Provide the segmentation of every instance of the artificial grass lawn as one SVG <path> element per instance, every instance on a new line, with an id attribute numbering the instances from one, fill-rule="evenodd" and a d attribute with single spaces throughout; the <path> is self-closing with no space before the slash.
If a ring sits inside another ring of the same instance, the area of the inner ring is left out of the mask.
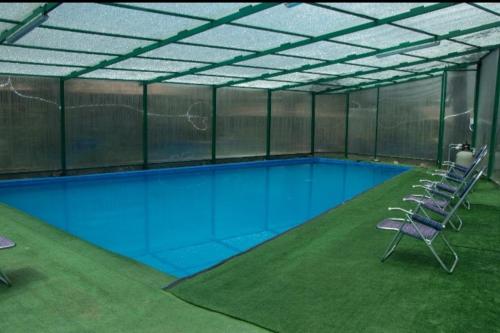
<path id="1" fill-rule="evenodd" d="M 412 192 L 411 185 L 417 183 L 419 178 L 429 178 L 423 171 L 412 170 L 397 177 L 304 225 L 243 255 L 234 258 L 223 265 L 175 285 L 169 291 L 188 302 L 255 323 L 272 330 L 286 332 L 500 332 L 500 190 L 491 182 L 481 181 L 470 197 L 472 209 L 459 211 L 465 225 L 459 233 L 447 228 L 446 234 L 461 258 L 454 273 L 450 275 L 443 270 L 422 242 L 407 237 L 403 239 L 395 253 L 383 264 L 379 260 L 394 232 L 376 230 L 375 224 L 385 217 L 402 215 L 387 211 L 388 206 L 411 207 L 409 203 L 401 203 L 401 197 Z"/>
<path id="2" fill-rule="evenodd" d="M 258 332 L 263 330 L 243 322 L 190 305 L 162 291 L 161 287 L 173 280 L 173 278 L 133 261 L 100 249 L 15 210 L 0 204 L 0 234 L 17 241 L 17 248 L 0 251 L 0 266 L 13 282 L 13 286 L 9 288 L 0 283 L 0 331 L 5 333 L 26 332 L 157 332 Z"/>

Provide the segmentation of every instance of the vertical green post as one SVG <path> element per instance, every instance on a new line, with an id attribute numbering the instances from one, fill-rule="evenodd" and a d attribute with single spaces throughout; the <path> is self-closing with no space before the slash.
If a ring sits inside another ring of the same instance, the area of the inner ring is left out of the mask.
<path id="1" fill-rule="evenodd" d="M 478 109 L 479 100 L 480 78 L 481 67 L 481 63 L 480 62 L 477 66 L 476 78 L 475 87 L 474 102 L 473 113 L 474 111 L 473 118 L 473 124 L 472 143 L 471 141 L 472 147 L 476 147 L 477 134 L 477 126 L 479 107 Z"/>
<path id="2" fill-rule="evenodd" d="M 146 83 L 144 83 L 143 86 L 143 134 L 142 138 L 143 148 L 143 168 L 146 169 L 148 168 L 148 87 Z"/>
<path id="3" fill-rule="evenodd" d="M 375 140 L 374 155 L 374 159 L 378 158 L 377 157 L 377 153 L 378 137 L 378 128 L 379 110 L 379 98 L 380 88 L 377 88 L 377 92 L 376 109 L 375 130 Z"/>
<path id="4" fill-rule="evenodd" d="M 442 76 L 441 93 L 440 109 L 439 120 L 439 135 L 438 140 L 437 159 L 437 163 L 440 168 L 443 161 L 443 151 L 444 129 L 444 124 L 446 101 L 447 79 L 447 71 L 445 70 Z"/>
<path id="5" fill-rule="evenodd" d="M 348 140 L 349 120 L 349 93 L 346 94 L 345 117 L 345 138 L 344 157 L 347 158 L 348 158 Z"/>
<path id="6" fill-rule="evenodd" d="M 497 66 L 496 81 L 495 94 L 492 125 L 491 132 L 491 139 L 489 150 L 488 173 L 488 178 L 492 179 L 491 178 L 494 170 L 495 164 L 496 140 L 498 117 L 499 110 L 500 88 L 500 54 L 499 57 Z"/>
<path id="7" fill-rule="evenodd" d="M 61 77 L 60 82 L 60 135 L 61 163 L 61 167 L 62 175 L 66 175 L 66 142 L 65 119 L 65 92 L 64 81 Z"/>
<path id="8" fill-rule="evenodd" d="M 271 130 L 271 122 L 272 102 L 272 94 L 271 90 L 267 90 L 267 123 L 266 144 L 266 159 L 270 159 L 270 150 Z"/>
<path id="9" fill-rule="evenodd" d="M 311 155 L 314 155 L 315 153 L 315 116 L 316 118 L 315 112 L 316 114 L 315 110 L 316 106 L 315 105 L 316 99 L 316 95 L 313 91 L 311 94 Z"/>
<path id="10" fill-rule="evenodd" d="M 216 133 L 217 115 L 217 88 L 214 86 L 212 89 L 212 141 L 212 152 L 211 157 L 212 163 L 216 163 L 216 137 L 217 131 Z"/>

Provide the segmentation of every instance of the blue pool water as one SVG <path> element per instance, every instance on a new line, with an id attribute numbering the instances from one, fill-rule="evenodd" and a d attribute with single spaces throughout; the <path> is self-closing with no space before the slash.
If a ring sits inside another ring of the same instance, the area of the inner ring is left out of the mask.
<path id="1" fill-rule="evenodd" d="M 34 180 L 6 181 L 0 182 L 0 201 L 24 211 L 76 236 L 106 249 L 134 259 L 177 277 L 183 277 L 198 272 L 290 229 L 374 186 L 408 169 L 403 167 L 314 158 L 256 162 L 95 175 Z"/>

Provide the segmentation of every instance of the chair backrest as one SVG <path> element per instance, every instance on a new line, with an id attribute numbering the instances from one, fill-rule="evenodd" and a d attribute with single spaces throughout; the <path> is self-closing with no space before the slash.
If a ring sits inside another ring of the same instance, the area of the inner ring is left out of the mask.
<path id="1" fill-rule="evenodd" d="M 487 149 L 487 145 L 483 145 L 485 146 L 482 146 L 475 156 L 473 161 L 467 170 L 464 175 L 464 178 L 468 177 L 471 173 L 481 162 L 487 154 L 488 153 Z"/>
<path id="2" fill-rule="evenodd" d="M 456 211 L 464 201 L 472 189 L 479 180 L 486 168 L 487 167 L 483 167 L 478 173 L 471 181 L 466 183 L 461 194 L 452 209 L 450 210 L 442 223 L 444 226 L 449 221 Z"/>

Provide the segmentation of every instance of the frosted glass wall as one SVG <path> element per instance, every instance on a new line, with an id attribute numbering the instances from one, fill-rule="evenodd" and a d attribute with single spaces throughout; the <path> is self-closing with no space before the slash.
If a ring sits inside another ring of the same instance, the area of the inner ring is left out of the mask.
<path id="1" fill-rule="evenodd" d="M 342 94 L 333 94 L 331 95 L 316 95 L 315 106 L 315 151 L 320 152 L 343 153 L 345 146 L 345 130 L 346 108 L 346 95 Z"/>
<path id="2" fill-rule="evenodd" d="M 481 69 L 479 86 L 478 107 L 477 123 L 476 144 L 476 148 L 486 144 L 490 147 L 491 139 L 492 124 L 493 118 L 495 93 L 497 69 L 499 58 L 499 51 L 496 50 L 484 58 L 481 63 Z M 488 156 L 488 161 L 490 157 Z"/>
<path id="3" fill-rule="evenodd" d="M 306 153 L 310 152 L 311 126 L 311 94 L 299 92 L 280 91 L 272 93 L 271 141 L 271 154 L 277 155 L 284 154 Z"/>
<path id="4" fill-rule="evenodd" d="M 212 88 L 204 86 L 164 84 L 154 84 L 148 86 L 148 148 L 149 162 L 154 163 L 181 161 L 201 160 L 211 158 L 211 132 L 212 98 Z"/>
<path id="5" fill-rule="evenodd" d="M 223 158 L 253 156 L 260 156 L 265 155 L 266 151 L 267 133 L 267 90 L 235 88 L 223 88 L 217 90 L 217 130 L 216 147 L 217 158 Z"/>
<path id="6" fill-rule="evenodd" d="M 440 106 L 441 84 L 441 78 L 440 77 L 399 84 L 380 88 L 379 103 L 378 142 L 377 150 L 379 155 L 433 160 L 437 158 Z"/>
<path id="7" fill-rule="evenodd" d="M 444 117 L 445 121 L 443 144 L 443 154 L 444 160 L 454 160 L 456 152 L 449 150 L 449 145 L 459 143 L 472 143 L 472 138 L 471 121 L 474 116 L 474 103 L 476 76 L 476 71 L 449 71 L 447 74 L 447 85 L 445 111 Z"/>
<path id="8" fill-rule="evenodd" d="M 67 165 L 68 169 L 72 169 L 143 164 L 142 148 L 142 88 L 138 83 L 126 82 L 78 79 L 73 79 L 65 82 L 66 135 Z"/>
<path id="9" fill-rule="evenodd" d="M 0 173 L 39 171 L 57 170 L 61 169 L 60 152 L 60 138 L 59 83 L 58 79 L 28 77 L 0 76 Z"/>
<path id="10" fill-rule="evenodd" d="M 374 155 L 375 146 L 376 116 L 377 104 L 377 89 L 369 89 L 355 92 L 349 94 L 349 112 L 348 135 L 348 154 Z"/>

